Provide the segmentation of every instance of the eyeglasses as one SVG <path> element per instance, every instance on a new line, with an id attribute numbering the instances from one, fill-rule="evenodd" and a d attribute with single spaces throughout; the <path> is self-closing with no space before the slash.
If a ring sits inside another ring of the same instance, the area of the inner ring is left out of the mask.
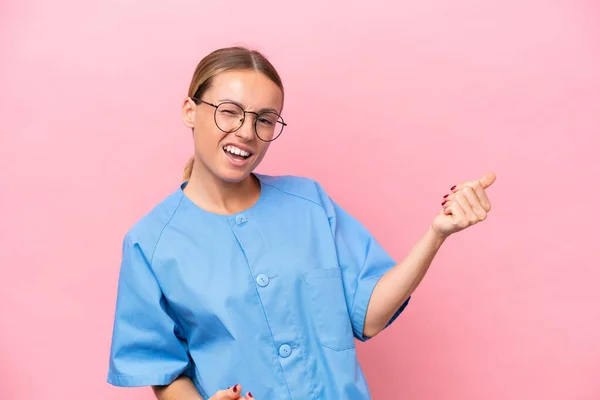
<path id="1" fill-rule="evenodd" d="M 197 103 L 200 102 L 215 108 L 214 117 L 215 123 L 220 130 L 226 133 L 231 133 L 240 129 L 244 122 L 247 113 L 255 115 L 254 124 L 254 130 L 258 138 L 265 142 L 271 142 L 278 138 L 287 124 L 283 120 L 279 114 L 269 111 L 259 113 L 243 110 L 239 105 L 229 101 L 221 103 L 217 105 L 194 97 L 190 98 Z"/>

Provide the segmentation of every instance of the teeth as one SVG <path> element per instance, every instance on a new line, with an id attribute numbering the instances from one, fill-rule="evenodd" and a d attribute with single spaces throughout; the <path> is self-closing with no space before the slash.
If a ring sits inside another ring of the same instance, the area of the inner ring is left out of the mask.
<path id="1" fill-rule="evenodd" d="M 231 145 L 230 145 L 223 148 L 227 151 L 233 154 L 240 155 L 246 157 L 250 155 L 250 153 L 244 150 L 243 150 Z"/>

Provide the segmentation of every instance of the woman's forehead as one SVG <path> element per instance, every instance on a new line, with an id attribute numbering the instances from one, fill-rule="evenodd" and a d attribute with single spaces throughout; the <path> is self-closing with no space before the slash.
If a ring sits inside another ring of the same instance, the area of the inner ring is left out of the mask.
<path id="1" fill-rule="evenodd" d="M 233 100 L 249 106 L 258 106 L 265 107 L 280 108 L 283 99 L 281 89 L 271 80 L 267 76 L 260 72 L 249 70 L 235 70 L 222 72 L 214 77 L 211 87 L 208 92 L 212 95 L 218 97 L 212 101 Z"/>

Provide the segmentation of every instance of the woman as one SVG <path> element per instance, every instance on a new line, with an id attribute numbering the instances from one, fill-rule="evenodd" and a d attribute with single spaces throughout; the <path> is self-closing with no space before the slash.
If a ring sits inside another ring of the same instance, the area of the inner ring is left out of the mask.
<path id="1" fill-rule="evenodd" d="M 109 383 L 120 386 L 152 386 L 158 399 L 370 399 L 369 391 L 357 359 L 354 338 L 365 342 L 391 324 L 404 309 L 442 243 L 451 234 L 485 219 L 491 206 L 484 190 L 495 180 L 494 174 L 453 187 L 445 198 L 441 211 L 407 257 L 398 265 L 360 223 L 338 206 L 313 179 L 289 176 L 268 176 L 253 172 L 286 125 L 280 114 L 285 100 L 281 78 L 267 59 L 257 52 L 235 47 L 216 50 L 198 64 L 182 108 L 183 123 L 193 131 L 195 154 L 185 167 L 184 182 L 128 231 L 124 241 L 108 379 Z"/>

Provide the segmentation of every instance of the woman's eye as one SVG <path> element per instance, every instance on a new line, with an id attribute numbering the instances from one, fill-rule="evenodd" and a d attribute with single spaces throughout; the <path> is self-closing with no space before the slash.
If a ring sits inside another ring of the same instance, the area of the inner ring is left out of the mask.
<path id="1" fill-rule="evenodd" d="M 265 118 L 259 118 L 259 123 L 263 124 L 272 125 L 272 121 L 269 120 Z"/>

